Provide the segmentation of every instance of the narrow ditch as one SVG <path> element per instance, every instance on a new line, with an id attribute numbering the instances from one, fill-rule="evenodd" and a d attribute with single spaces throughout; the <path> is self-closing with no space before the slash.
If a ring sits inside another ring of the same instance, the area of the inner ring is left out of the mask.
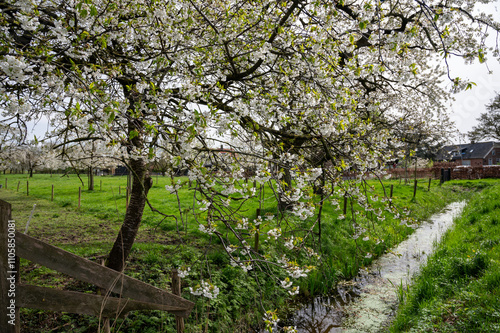
<path id="1" fill-rule="evenodd" d="M 406 289 L 412 277 L 425 262 L 428 255 L 432 252 L 434 243 L 439 241 L 441 237 L 453 223 L 453 219 L 460 214 L 466 202 L 457 202 L 449 205 L 441 212 L 430 217 L 428 221 L 421 224 L 413 234 L 390 252 L 375 260 L 369 268 L 360 271 L 359 275 L 353 280 L 338 285 L 338 294 L 334 296 L 323 296 L 315 298 L 311 303 L 305 305 L 287 320 L 287 325 L 296 326 L 297 332 L 320 333 L 347 332 L 378 332 L 384 329 L 390 321 L 397 308 L 398 302 L 398 288 Z"/>

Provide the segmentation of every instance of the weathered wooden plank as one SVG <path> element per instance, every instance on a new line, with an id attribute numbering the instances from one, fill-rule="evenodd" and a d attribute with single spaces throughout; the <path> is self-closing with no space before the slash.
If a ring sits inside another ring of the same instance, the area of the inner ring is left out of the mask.
<path id="1" fill-rule="evenodd" d="M 68 291 L 22 284 L 17 286 L 20 307 L 62 312 L 75 313 L 114 318 L 124 317 L 129 311 L 138 310 L 159 310 L 172 312 L 176 314 L 184 314 L 185 310 L 182 308 L 144 302 L 128 299 L 81 293 L 81 292 Z"/>
<path id="2" fill-rule="evenodd" d="M 194 306 L 194 303 L 168 292 L 110 269 L 48 244 L 27 235 L 20 233 L 16 233 L 18 243 L 17 254 L 21 257 L 68 275 L 84 282 L 90 283 L 107 290 L 118 294 L 122 297 L 144 302 L 182 308 L 186 310 L 184 317 L 188 316 Z"/>
<path id="3" fill-rule="evenodd" d="M 17 278 L 18 260 L 16 263 L 15 254 L 15 247 L 9 245 L 16 241 L 13 233 L 15 225 L 11 218 L 11 205 L 0 199 L 0 294 L 0 332 L 11 333 L 19 333 L 19 324 L 18 297 L 15 285 Z"/>

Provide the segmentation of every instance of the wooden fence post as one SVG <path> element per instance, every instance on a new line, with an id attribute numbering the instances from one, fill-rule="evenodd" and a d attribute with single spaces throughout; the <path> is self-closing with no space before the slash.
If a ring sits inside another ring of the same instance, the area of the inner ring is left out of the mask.
<path id="1" fill-rule="evenodd" d="M 100 180 L 100 191 L 102 191 L 102 180 Z"/>
<path id="2" fill-rule="evenodd" d="M 51 196 L 51 201 L 55 200 L 54 199 L 54 186 L 52 183 Z"/>
<path id="3" fill-rule="evenodd" d="M 101 319 L 103 324 L 102 325 L 103 333 L 109 333 L 111 332 L 110 325 L 110 321 L 109 317 L 102 317 Z M 98 288 L 98 294 L 107 297 L 109 296 L 107 290 L 102 288 Z M 101 259 L 101 265 L 104 266 L 105 266 L 105 260 L 103 259 Z M 100 321 L 99 324 L 99 328 L 101 328 L 100 325 Z"/>
<path id="4" fill-rule="evenodd" d="M 6 178 L 5 181 L 5 189 L 9 188 L 8 187 L 8 178 Z"/>
<path id="5" fill-rule="evenodd" d="M 27 181 L 27 196 L 29 196 L 29 181 Z"/>
<path id="6" fill-rule="evenodd" d="M 129 188 L 127 185 L 126 192 L 126 209 L 128 209 L 129 201 Z"/>
<path id="7" fill-rule="evenodd" d="M 119 186 L 119 195 L 121 195 L 121 186 Z"/>
<path id="8" fill-rule="evenodd" d="M 260 229 L 260 225 L 255 229 L 257 229 L 255 235 L 255 241 L 254 248 L 256 252 L 258 252 L 259 246 Z M 258 219 L 261 214 L 261 209 L 259 208 L 257 208 L 256 213 L 256 218 Z"/>
<path id="9" fill-rule="evenodd" d="M 413 198 L 417 197 L 416 196 L 417 188 L 417 181 L 415 178 L 414 183 L 414 189 Z"/>
<path id="10" fill-rule="evenodd" d="M 177 269 L 173 269 L 172 272 L 172 292 L 174 295 L 181 296 L 181 282 Z M 176 321 L 177 333 L 183 333 L 184 331 L 184 320 L 182 317 L 176 316 Z"/>
<path id="11" fill-rule="evenodd" d="M 20 181 L 18 181 L 17 190 L 18 193 L 19 191 L 20 185 Z"/>
<path id="12" fill-rule="evenodd" d="M 344 201 L 343 212 L 344 216 L 346 215 L 347 211 L 347 196 L 345 193 L 344 197 Z"/>
<path id="13" fill-rule="evenodd" d="M 430 191 L 431 183 L 432 178 L 429 178 L 428 187 L 428 191 Z"/>
<path id="14" fill-rule="evenodd" d="M 0 301 L 0 332 L 11 333 L 20 333 L 19 314 L 18 306 L 16 308 L 16 284 L 19 278 L 18 270 L 19 266 L 19 261 L 16 255 L 15 239 L 15 221 L 11 220 L 11 205 L 4 201 L 0 200 L 0 289 L 1 294 Z"/>
<path id="15" fill-rule="evenodd" d="M 81 187 L 79 187 L 78 202 L 78 208 L 82 207 L 81 206 Z"/>

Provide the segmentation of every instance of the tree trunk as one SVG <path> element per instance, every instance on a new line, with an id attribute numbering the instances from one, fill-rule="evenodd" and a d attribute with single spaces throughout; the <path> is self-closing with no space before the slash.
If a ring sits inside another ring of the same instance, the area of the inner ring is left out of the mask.
<path id="1" fill-rule="evenodd" d="M 125 218 L 117 238 L 109 255 L 107 263 L 107 267 L 111 268 L 117 271 L 123 271 L 125 262 L 129 255 L 137 234 L 142 217 L 146 201 L 147 194 L 152 185 L 152 180 L 148 173 L 145 161 L 141 159 L 130 161 L 130 171 L 133 175 L 133 181 L 129 205 L 126 213 Z"/>
<path id="2" fill-rule="evenodd" d="M 292 190 L 292 177 L 289 169 L 287 167 L 284 171 L 284 179 L 283 179 L 285 183 L 282 189 L 283 190 L 279 192 L 279 198 L 278 207 L 280 212 L 284 212 L 285 211 L 290 210 L 293 208 L 293 204 L 288 201 L 287 198 L 288 196 L 284 193 Z"/>
<path id="3" fill-rule="evenodd" d="M 404 167 L 405 173 L 405 185 L 407 184 L 408 178 L 408 159 L 410 157 L 405 158 L 405 169 Z"/>
<path id="4" fill-rule="evenodd" d="M 94 190 L 94 179 L 93 168 L 90 166 L 88 169 L 88 190 Z"/>

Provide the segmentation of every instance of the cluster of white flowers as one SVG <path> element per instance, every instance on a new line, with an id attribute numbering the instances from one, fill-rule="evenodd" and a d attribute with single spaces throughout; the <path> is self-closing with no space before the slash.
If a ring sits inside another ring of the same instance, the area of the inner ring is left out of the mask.
<path id="1" fill-rule="evenodd" d="M 226 251 L 229 253 L 233 253 L 237 248 L 237 247 L 231 244 L 231 245 L 225 247 Z"/>
<path id="2" fill-rule="evenodd" d="M 297 216 L 302 220 L 304 220 L 314 215 L 315 211 L 315 207 L 312 205 L 302 202 L 300 202 L 293 206 L 293 214 Z"/>
<path id="3" fill-rule="evenodd" d="M 253 224 L 257 227 L 261 225 L 263 221 L 261 216 L 259 216 L 261 215 L 257 216 L 257 218 L 253 220 Z"/>
<path id="4" fill-rule="evenodd" d="M 315 180 L 322 174 L 323 170 L 320 168 L 313 168 L 315 169 L 311 169 L 308 178 L 309 181 L 313 181 Z"/>
<path id="5" fill-rule="evenodd" d="M 286 289 L 290 288 L 292 285 L 293 284 L 291 280 L 287 277 L 285 280 L 281 281 L 281 286 Z"/>
<path id="6" fill-rule="evenodd" d="M 230 265 L 233 267 L 239 267 L 240 265 L 240 257 L 234 257 L 230 259 Z"/>
<path id="7" fill-rule="evenodd" d="M 172 185 L 165 185 L 165 189 L 171 194 L 176 193 L 182 186 L 179 180 L 176 184 Z"/>
<path id="8" fill-rule="evenodd" d="M 253 266 L 250 261 L 245 261 L 245 262 L 240 265 L 240 266 L 243 270 L 245 273 L 253 269 Z"/>
<path id="9" fill-rule="evenodd" d="M 275 228 L 270 230 L 266 233 L 271 237 L 275 237 L 274 238 L 276 241 L 281 235 L 281 229 L 279 228 Z"/>
<path id="10" fill-rule="evenodd" d="M 182 266 L 182 267 L 178 269 L 178 274 L 180 278 L 184 278 L 188 276 L 191 270 L 191 268 L 189 267 Z"/>
<path id="11" fill-rule="evenodd" d="M 294 247 L 294 236 L 291 236 L 284 244 L 284 245 L 287 249 L 292 250 Z"/>
<path id="12" fill-rule="evenodd" d="M 15 15 L 17 19 L 21 23 L 21 27 L 25 30 L 30 31 L 35 31 L 37 28 L 39 22 L 37 17 L 36 16 L 30 17 L 26 15 L 22 14 L 18 14 L 16 15 Z"/>
<path id="13" fill-rule="evenodd" d="M 216 228 L 216 225 L 211 223 L 208 223 L 206 226 L 202 224 L 200 224 L 198 229 L 202 232 L 207 234 L 211 235 L 216 231 L 215 226 Z"/>
<path id="14" fill-rule="evenodd" d="M 272 332 L 274 327 L 277 325 L 280 320 L 277 315 L 276 312 L 268 311 L 264 314 L 263 320 L 266 325 L 266 328 L 268 332 Z"/>
<path id="15" fill-rule="evenodd" d="M 27 73 L 28 65 L 25 63 L 23 58 L 19 57 L 15 57 L 10 55 L 3 56 L 3 60 L 0 60 L 0 69 L 9 76 L 10 79 L 15 81 L 21 83 L 25 81 L 27 77 Z"/>
<path id="16" fill-rule="evenodd" d="M 288 293 L 292 296 L 297 295 L 299 292 L 299 286 L 295 286 L 289 290 L 288 289 Z"/>
<path id="17" fill-rule="evenodd" d="M 251 261 L 249 260 L 241 260 L 240 257 L 232 257 L 230 260 L 230 265 L 233 267 L 238 267 L 240 268 L 246 273 L 254 268 Z"/>
<path id="18" fill-rule="evenodd" d="M 265 183 L 271 179 L 271 175 L 267 169 L 266 170 L 267 166 L 265 165 L 261 167 L 263 168 L 262 169 L 258 169 L 254 178 L 255 181 L 260 184 L 264 184 Z"/>
<path id="19" fill-rule="evenodd" d="M 202 200 L 201 203 L 202 207 L 200 207 L 200 211 L 204 211 L 208 210 L 211 205 L 211 202 L 210 202 L 206 200 Z"/>
<path id="20" fill-rule="evenodd" d="M 202 280 L 200 285 L 198 285 L 194 288 L 189 288 L 191 294 L 198 296 L 202 295 L 210 299 L 213 299 L 217 297 L 220 291 L 220 289 L 216 286 L 207 281 Z"/>
<path id="21" fill-rule="evenodd" d="M 353 227 L 355 232 L 353 236 L 351 237 L 355 240 L 359 238 L 360 236 L 366 232 L 366 229 L 356 224 L 353 224 Z M 366 241 L 367 240 L 363 239 L 364 240 Z M 367 241 L 368 239 L 369 239 L 368 237 Z"/>
<path id="22" fill-rule="evenodd" d="M 301 277 L 306 277 L 308 272 L 310 272 L 310 268 L 301 267 L 297 265 L 290 265 L 286 268 L 290 277 L 297 279 Z"/>
<path id="23" fill-rule="evenodd" d="M 249 223 L 248 218 L 242 218 L 238 224 L 237 223 L 236 229 L 242 229 L 247 230 L 249 226 Z"/>

